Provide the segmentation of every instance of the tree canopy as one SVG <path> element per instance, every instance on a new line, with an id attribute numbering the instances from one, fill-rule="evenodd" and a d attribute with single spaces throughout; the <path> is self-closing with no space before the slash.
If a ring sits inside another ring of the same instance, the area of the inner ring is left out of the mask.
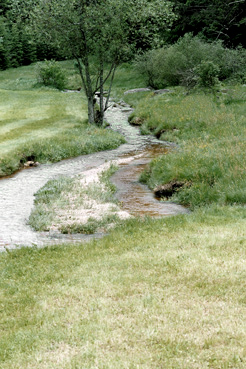
<path id="1" fill-rule="evenodd" d="M 72 58 L 76 59 L 77 65 L 88 101 L 88 109 L 89 123 L 97 120 L 102 124 L 104 111 L 107 107 L 108 101 L 103 106 L 103 86 L 107 80 L 110 91 L 115 71 L 120 62 L 131 59 L 138 51 L 147 51 L 153 48 L 157 48 L 166 43 L 173 43 L 188 32 L 210 41 L 222 41 L 225 46 L 234 48 L 239 45 L 246 46 L 245 36 L 246 28 L 246 0 L 79 0 L 0 0 L 0 69 L 29 64 L 38 60 Z M 100 101 L 99 108 L 95 115 L 94 102 L 94 95 L 95 91 L 100 91 Z"/>
<path id="2" fill-rule="evenodd" d="M 169 41 L 175 41 L 186 33 L 191 32 L 195 35 L 199 34 L 210 40 L 222 40 L 227 47 L 234 47 L 239 45 L 246 46 L 245 34 L 246 32 L 246 0 L 171 0 L 175 7 L 175 11 L 178 15 L 177 21 L 175 22 L 169 35 Z"/>
<path id="3" fill-rule="evenodd" d="M 130 58 L 137 49 L 156 47 L 160 45 L 162 32 L 170 26 L 174 18 L 171 2 L 167 1 L 151 0 L 60 0 L 40 0 L 33 9 L 32 16 L 33 24 L 40 38 L 62 50 L 67 57 L 72 57 L 76 59 L 82 82 L 88 101 L 88 116 L 90 124 L 95 122 L 94 97 L 95 92 L 99 89 L 100 93 L 99 123 L 103 123 L 103 114 L 107 106 L 103 106 L 103 86 L 107 80 L 111 80 L 110 86 L 114 77 L 114 72 L 117 66 L 122 61 Z M 107 72 L 104 71 L 107 64 Z"/>
<path id="4" fill-rule="evenodd" d="M 176 41 L 187 33 L 201 36 L 208 41 L 221 40 L 226 47 L 234 48 L 240 45 L 246 48 L 246 0 L 171 0 L 167 1 L 153 0 L 126 1 L 118 2 L 118 10 L 122 12 L 121 17 L 128 30 L 128 42 L 138 49 L 147 50 L 158 45 L 160 41 L 159 35 L 162 35 L 162 42 L 172 43 Z M 61 59 L 65 57 L 60 48 L 48 43 L 46 39 L 41 40 L 34 37 L 33 29 L 29 26 L 31 12 L 35 9 L 42 8 L 45 1 L 41 0 L 0 0 L 0 69 L 28 64 L 34 61 L 54 58 Z M 94 7 L 94 18 L 98 19 L 98 7 L 104 8 L 107 13 L 103 20 L 108 21 L 113 5 L 112 1 L 87 0 L 84 4 L 88 7 Z M 76 1 L 59 1 L 52 1 L 47 1 L 52 14 L 57 11 L 59 6 L 65 8 L 75 5 Z M 77 0 L 77 8 L 83 6 L 83 1 Z M 172 7 L 177 16 L 172 25 L 173 16 Z"/>

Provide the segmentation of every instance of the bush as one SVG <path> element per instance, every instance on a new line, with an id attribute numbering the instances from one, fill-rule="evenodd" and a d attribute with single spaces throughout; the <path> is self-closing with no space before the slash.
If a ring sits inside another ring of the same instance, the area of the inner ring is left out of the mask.
<path id="1" fill-rule="evenodd" d="M 219 67 L 212 62 L 210 61 L 204 61 L 195 69 L 195 73 L 197 76 L 197 82 L 200 87 L 204 87 L 211 88 L 216 87 L 219 83 L 218 74 L 219 76 Z"/>
<path id="2" fill-rule="evenodd" d="M 181 38 L 173 45 L 166 46 L 160 49 L 150 51 L 142 55 L 137 58 L 137 67 L 145 75 L 148 85 L 154 88 L 164 88 L 168 86 L 183 85 L 186 87 L 193 87 L 198 83 L 204 86 L 206 77 L 210 78 L 208 83 L 209 85 L 217 83 L 216 77 L 220 80 L 231 79 L 236 79 L 241 82 L 245 79 L 246 63 L 246 51 L 242 49 L 231 50 L 223 47 L 220 41 L 209 43 L 199 38 L 198 36 L 194 37 L 190 34 L 187 34 Z"/>
<path id="3" fill-rule="evenodd" d="M 165 47 L 161 49 L 156 50 L 152 50 L 141 56 L 137 58 L 137 67 L 145 76 L 147 80 L 147 84 L 152 87 L 159 89 L 163 88 L 167 86 L 173 86 L 181 84 L 182 76 L 181 71 L 187 69 L 186 67 L 187 61 L 185 56 L 181 53 L 176 51 L 174 46 L 169 47 Z"/>
<path id="4" fill-rule="evenodd" d="M 37 72 L 38 77 L 38 81 L 46 86 L 49 86 L 54 87 L 60 90 L 64 89 L 66 84 L 67 80 L 65 72 L 55 60 L 46 61 L 43 63 L 38 63 Z"/>

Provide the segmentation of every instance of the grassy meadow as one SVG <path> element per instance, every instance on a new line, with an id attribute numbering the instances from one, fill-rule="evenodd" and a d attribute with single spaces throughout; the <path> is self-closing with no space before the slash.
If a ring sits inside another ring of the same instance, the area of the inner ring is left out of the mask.
<path id="1" fill-rule="evenodd" d="M 51 162 L 58 161 L 63 159 L 106 149 L 115 148 L 125 141 L 120 135 L 102 128 L 88 126 L 87 119 L 87 108 L 85 96 L 81 93 L 65 93 L 54 89 L 40 86 L 37 82 L 35 65 L 29 66 L 0 72 L 0 92 L 1 96 L 0 107 L 0 150 L 1 154 L 0 161 L 0 177 L 11 174 L 22 166 L 26 160 L 35 160 L 41 162 Z M 68 71 L 68 88 L 80 88 L 79 77 L 74 74 L 72 62 L 62 62 L 63 67 Z"/>
<path id="2" fill-rule="evenodd" d="M 230 86 L 225 94 L 221 92 L 214 95 L 206 92 L 197 91 L 187 95 L 183 89 L 175 88 L 171 94 L 157 95 L 146 93 L 123 95 L 124 90 L 139 87 L 145 87 L 143 82 L 129 66 L 125 65 L 118 70 L 113 96 L 118 99 L 122 98 L 136 107 L 132 119 L 138 117 L 142 122 L 142 134 L 150 133 L 169 141 L 175 142 L 179 145 L 164 156 L 155 159 L 140 178 L 153 188 L 173 180 L 182 181 L 188 184 L 175 193 L 172 199 L 190 207 L 190 214 L 158 219 L 144 218 L 131 219 L 119 224 L 103 239 L 75 245 L 48 246 L 42 249 L 25 248 L 0 255 L 0 365 L 1 369 L 177 369 L 242 369 L 246 367 L 246 267 L 246 221 L 245 166 L 246 86 Z M 76 98 L 80 94 L 67 95 L 39 87 L 29 95 L 41 94 L 44 100 L 50 94 L 60 96 L 64 99 Z M 14 93 L 18 94 L 18 88 L 14 88 L 14 82 L 8 82 Z M 20 93 L 30 93 L 28 88 Z M 42 201 L 42 190 L 39 194 Z"/>
<path id="3" fill-rule="evenodd" d="M 0 284 L 1 288 L 0 321 L 1 338 L 0 359 L 2 369 L 46 369 L 131 368 L 214 369 L 245 368 L 246 354 L 246 299 L 245 290 L 246 230 L 245 226 L 246 209 L 233 207 L 198 210 L 189 216 L 180 216 L 157 220 L 149 219 L 137 219 L 128 221 L 101 240 L 77 246 L 72 245 L 49 247 L 42 249 L 28 249 L 2 254 L 0 258 Z"/>
<path id="4" fill-rule="evenodd" d="M 131 119 L 135 121 L 136 117 L 142 122 L 141 129 L 144 134 L 154 134 L 162 140 L 178 143 L 178 147 L 167 154 L 154 160 L 146 171 L 141 175 L 141 180 L 149 185 L 153 189 L 159 185 L 175 181 L 184 182 L 184 187 L 175 192 L 171 199 L 192 208 L 214 203 L 223 205 L 246 204 L 246 191 L 245 187 L 246 179 L 246 140 L 246 86 L 233 86 L 226 89 L 226 93 L 218 92 L 214 94 L 202 91 L 186 95 L 182 89 L 174 89 L 172 94 L 158 95 L 154 96 L 150 93 L 138 103 Z"/>

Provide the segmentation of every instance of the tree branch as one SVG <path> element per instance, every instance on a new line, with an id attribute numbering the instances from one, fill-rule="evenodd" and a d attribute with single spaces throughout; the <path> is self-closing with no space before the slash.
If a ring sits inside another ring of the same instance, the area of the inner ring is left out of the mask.
<path id="1" fill-rule="evenodd" d="M 76 56 L 75 55 L 76 62 L 77 60 L 78 67 L 82 82 L 87 98 L 88 96 L 88 91 L 87 86 L 85 80 L 85 79 L 81 65 L 80 59 Z"/>
<path id="2" fill-rule="evenodd" d="M 107 81 L 111 74 L 113 70 L 114 66 L 114 65 L 117 63 L 113 62 L 109 71 L 106 77 L 105 78 L 102 83 L 104 85 L 105 82 Z M 102 84 L 98 84 L 96 87 L 95 92 L 94 90 L 94 94 L 99 88 L 100 90 L 101 85 Z"/>
<path id="3" fill-rule="evenodd" d="M 111 92 L 111 90 L 114 78 L 116 67 L 117 69 L 117 65 L 115 62 L 113 68 L 113 72 L 112 74 L 109 88 L 106 101 L 104 109 L 105 112 L 108 108 L 108 105 Z"/>

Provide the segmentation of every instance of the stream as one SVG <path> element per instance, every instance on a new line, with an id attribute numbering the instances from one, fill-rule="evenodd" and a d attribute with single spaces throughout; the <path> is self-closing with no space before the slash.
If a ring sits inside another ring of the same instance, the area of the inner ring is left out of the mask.
<path id="1" fill-rule="evenodd" d="M 138 128 L 128 124 L 128 116 L 133 110 L 124 103 L 120 104 L 112 103 L 111 107 L 107 110 L 105 118 L 112 129 L 119 132 L 125 136 L 127 143 L 114 150 L 104 151 L 65 160 L 52 164 L 43 164 L 36 167 L 23 170 L 8 178 L 0 179 L 0 252 L 9 249 L 14 249 L 23 246 L 42 246 L 64 242 L 75 242 L 102 237 L 104 234 L 84 235 L 66 235 L 49 232 L 35 232 L 27 223 L 34 201 L 34 194 L 49 180 L 61 175 L 72 176 L 82 173 L 90 169 L 95 168 L 107 161 L 140 154 L 130 163 L 120 166 L 119 171 L 113 175 L 112 180 L 118 189 L 116 196 L 121 203 L 123 209 L 134 215 L 165 216 L 188 212 L 184 207 L 170 202 L 161 202 L 154 198 L 153 193 L 145 186 L 139 183 L 137 179 L 144 167 L 152 158 L 165 152 L 172 145 L 168 143 L 161 143 L 155 137 L 141 135 Z"/>

